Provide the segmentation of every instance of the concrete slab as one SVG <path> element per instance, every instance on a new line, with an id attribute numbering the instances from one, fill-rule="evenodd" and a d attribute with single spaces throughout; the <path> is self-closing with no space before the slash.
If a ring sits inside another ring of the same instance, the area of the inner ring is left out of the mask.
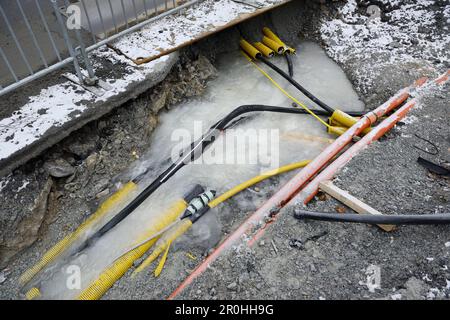
<path id="1" fill-rule="evenodd" d="M 113 90 L 106 92 L 103 96 L 99 97 L 68 80 L 42 89 L 38 95 L 29 97 L 28 102 L 15 111 L 11 115 L 0 120 L 0 176 L 6 175 L 20 165 L 31 159 L 94 119 L 98 119 L 112 110 L 154 86 L 164 79 L 179 57 L 176 53 L 163 57 L 148 64 L 137 66 L 122 56 L 116 54 L 113 50 L 106 48 L 95 51 L 92 55 L 97 58 L 95 67 L 97 71 L 101 69 L 115 65 L 115 76 L 103 79 L 112 86 Z"/>

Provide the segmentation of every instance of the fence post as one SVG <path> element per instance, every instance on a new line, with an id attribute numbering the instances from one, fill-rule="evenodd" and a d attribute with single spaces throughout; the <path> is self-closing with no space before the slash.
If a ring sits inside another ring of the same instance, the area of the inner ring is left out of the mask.
<path id="1" fill-rule="evenodd" d="M 65 24 L 60 11 L 59 10 L 56 0 L 50 0 L 51 3 L 59 24 L 62 31 L 65 42 L 71 56 L 72 56 L 76 73 L 80 81 L 80 83 L 83 83 L 83 76 L 77 59 L 77 55 L 73 47 Z"/>

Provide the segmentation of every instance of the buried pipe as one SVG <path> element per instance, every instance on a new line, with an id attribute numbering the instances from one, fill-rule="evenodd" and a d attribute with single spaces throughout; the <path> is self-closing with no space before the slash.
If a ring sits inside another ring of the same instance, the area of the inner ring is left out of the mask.
<path id="1" fill-rule="evenodd" d="M 408 112 L 418 101 L 414 98 L 399 109 L 393 114 L 387 118 L 374 129 L 367 134 L 359 141 L 352 146 L 345 152 L 335 160 L 307 184 L 300 186 L 295 192 L 291 193 L 292 197 L 286 202 L 280 202 L 278 209 L 271 209 L 277 214 L 280 209 L 286 205 L 292 206 L 301 203 L 306 204 L 317 194 L 320 182 L 331 179 L 335 172 L 344 166 L 351 160 L 351 158 L 373 141 L 377 140 L 387 132 L 394 127 L 396 123 L 406 116 Z M 248 245 L 251 246 L 263 235 L 268 226 L 277 220 L 274 214 L 253 236 L 248 242 Z M 440 85 L 449 80 L 450 69 L 433 81 L 435 84 Z M 416 81 L 414 87 L 420 87 L 426 82 L 427 78 L 421 78 Z M 378 117 L 376 118 L 381 118 L 380 109 L 382 106 L 371 112 Z M 346 134 L 361 121 L 367 116 L 365 116 L 345 133 Z M 319 157 L 334 145 L 332 143 Z M 315 174 L 311 175 L 308 180 L 321 170 L 319 168 Z M 388 109 L 385 114 L 393 110 L 394 108 Z M 340 141 L 339 137 L 335 142 Z M 298 176 L 302 175 L 301 171 Z M 360 131 L 363 132 L 365 128 Z M 332 158 L 338 154 L 336 153 Z M 292 182 L 291 179 L 288 184 Z"/>
<path id="2" fill-rule="evenodd" d="M 294 215 L 298 220 L 312 220 L 332 222 L 362 223 L 366 224 L 381 225 L 435 225 L 450 224 L 450 213 L 440 214 L 425 214 L 395 215 L 397 214 L 389 215 L 379 215 L 361 214 L 363 215 L 348 213 L 344 214 L 340 213 L 311 212 L 302 210 L 297 210 Z"/>
<path id="3" fill-rule="evenodd" d="M 358 136 L 363 130 L 369 127 L 380 118 L 400 105 L 407 100 L 411 89 L 422 85 L 426 82 L 426 78 L 421 78 L 415 82 L 415 84 L 401 90 L 390 99 L 379 107 L 363 116 L 360 120 L 339 137 L 300 172 L 296 175 L 276 193 L 261 207 L 254 213 L 235 231 L 224 240 L 172 293 L 168 298 L 169 301 L 175 298 L 200 275 L 226 250 L 230 248 L 241 240 L 254 233 L 253 238 L 247 243 L 251 246 L 261 236 L 268 224 L 274 221 L 277 214 L 283 206 L 291 200 L 300 189 L 332 159 L 348 145 L 354 137 Z"/>
<path id="4" fill-rule="evenodd" d="M 163 233 L 155 233 L 155 229 L 148 231 L 140 240 L 138 245 L 117 259 L 106 269 L 102 273 L 96 280 L 89 285 L 78 298 L 82 300 L 96 300 L 101 298 L 113 285 L 118 280 L 131 268 L 135 261 L 141 257 L 155 244 L 155 251 L 145 260 L 144 264 L 139 267 L 134 271 L 133 275 L 142 270 L 165 250 L 163 258 L 155 271 L 155 276 L 159 275 L 164 265 L 171 242 L 186 230 L 210 209 L 219 205 L 247 188 L 271 177 L 306 166 L 310 161 L 307 160 L 284 166 L 264 173 L 234 187 L 211 201 L 215 194 L 207 197 L 207 193 L 202 194 L 200 202 L 209 204 L 202 207 L 198 204 L 193 204 L 194 198 L 189 205 L 182 201 L 168 211 L 169 216 L 176 209 L 178 214 L 180 205 L 185 209 L 184 213 L 179 216 L 179 220 L 166 229 Z M 33 295 L 37 296 L 41 293 L 36 287 L 29 291 L 30 298 Z M 185 199 L 192 199 L 190 197 Z"/>

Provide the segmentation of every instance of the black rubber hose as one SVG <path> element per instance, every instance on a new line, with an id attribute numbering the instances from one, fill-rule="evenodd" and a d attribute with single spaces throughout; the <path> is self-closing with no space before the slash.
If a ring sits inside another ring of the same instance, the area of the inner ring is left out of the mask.
<path id="1" fill-rule="evenodd" d="M 291 54 L 287 53 L 285 53 L 285 57 L 287 62 L 288 68 L 288 72 L 290 77 L 293 78 L 294 76 L 294 71 L 292 59 Z"/>
<path id="2" fill-rule="evenodd" d="M 375 224 L 398 225 L 430 225 L 450 224 L 450 213 L 442 214 L 405 215 L 382 215 L 360 214 L 346 214 L 332 213 L 312 212 L 301 210 L 296 210 L 295 215 L 294 213 L 295 218 L 302 220 L 313 220 L 333 222 L 343 222 L 354 223 Z"/>
<path id="3" fill-rule="evenodd" d="M 258 57 L 258 60 L 262 62 L 268 66 L 287 80 L 312 101 L 325 110 L 328 111 L 329 115 L 332 115 L 335 110 L 336 109 L 334 109 L 323 102 L 316 97 L 291 77 L 278 67 L 270 62 L 268 60 L 261 56 L 262 57 Z"/>
<path id="4" fill-rule="evenodd" d="M 207 147 L 215 141 L 220 132 L 224 130 L 228 124 L 236 118 L 243 114 L 253 112 L 272 112 L 294 114 L 305 114 L 306 110 L 295 108 L 289 108 L 261 105 L 245 105 L 237 108 L 210 128 L 207 134 L 201 139 L 191 145 L 183 155 L 184 160 L 172 164 L 132 201 L 96 232 L 85 241 L 81 246 L 74 250 L 74 254 L 87 248 L 97 239 L 112 229 L 127 217 L 164 183 L 189 162 L 193 161 L 199 157 Z M 145 172 L 132 180 L 136 182 L 140 181 L 147 172 Z M 194 147 L 200 143 L 202 147 L 197 149 L 201 152 L 196 153 Z M 326 115 L 325 111 L 314 111 L 321 115 Z"/>

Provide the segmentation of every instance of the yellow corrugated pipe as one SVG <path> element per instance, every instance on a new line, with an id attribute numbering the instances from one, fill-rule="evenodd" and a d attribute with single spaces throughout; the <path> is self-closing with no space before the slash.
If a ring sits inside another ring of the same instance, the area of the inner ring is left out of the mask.
<path id="1" fill-rule="evenodd" d="M 152 239 L 146 243 L 130 251 L 118 259 L 109 267 L 87 288 L 77 297 L 77 300 L 97 300 L 101 298 L 114 284 L 118 280 L 126 273 L 128 269 L 132 267 L 133 263 L 148 251 L 153 245 L 157 239 Z"/>
<path id="2" fill-rule="evenodd" d="M 157 234 L 165 229 L 170 227 L 175 221 L 177 221 L 180 216 L 186 209 L 188 205 L 185 200 L 181 199 L 173 204 L 170 208 L 166 210 L 156 218 L 157 222 L 150 227 L 138 238 L 134 244 L 134 246 L 138 246 L 149 240 Z"/>
<path id="3" fill-rule="evenodd" d="M 41 296 L 41 293 L 39 289 L 34 287 L 33 287 L 25 295 L 27 300 L 33 300 Z"/>
<path id="4" fill-rule="evenodd" d="M 193 224 L 191 220 L 188 218 L 178 222 L 163 234 L 156 244 L 154 250 L 136 270 L 132 274 L 133 277 L 142 271 L 154 261 L 164 252 L 164 254 L 160 262 L 154 272 L 155 277 L 159 276 L 164 266 L 171 243 L 187 231 Z M 303 167 L 310 163 L 312 161 L 308 160 L 287 165 L 264 173 L 236 186 L 210 202 L 208 205 L 211 208 L 213 208 L 229 199 L 238 193 L 262 181 L 274 176 Z"/>
<path id="5" fill-rule="evenodd" d="M 65 237 L 45 253 L 38 263 L 23 273 L 19 279 L 20 284 L 23 285 L 27 283 L 48 264 L 53 261 L 61 254 L 84 233 L 84 231 L 98 221 L 113 208 L 123 203 L 132 192 L 137 189 L 137 185 L 133 182 L 129 182 L 100 205 L 97 211 L 94 213 L 73 232 Z"/>
<path id="6" fill-rule="evenodd" d="M 247 41 L 245 39 L 241 39 L 240 42 L 240 46 L 248 55 L 254 59 L 257 59 L 262 56 L 262 53 L 260 52 Z"/>
<path id="7" fill-rule="evenodd" d="M 123 276 L 136 260 L 143 256 L 155 243 L 158 240 L 159 236 L 154 237 L 156 238 L 151 239 L 128 252 L 115 261 L 112 265 L 102 272 L 102 274 L 85 289 L 77 298 L 77 300 L 99 300 L 113 285 L 117 281 Z M 166 211 L 161 214 L 157 223 L 153 224 L 151 228 L 141 238 L 149 238 L 153 234 L 157 235 L 162 230 L 178 219 L 187 207 L 188 205 L 185 200 L 179 200 Z"/>

